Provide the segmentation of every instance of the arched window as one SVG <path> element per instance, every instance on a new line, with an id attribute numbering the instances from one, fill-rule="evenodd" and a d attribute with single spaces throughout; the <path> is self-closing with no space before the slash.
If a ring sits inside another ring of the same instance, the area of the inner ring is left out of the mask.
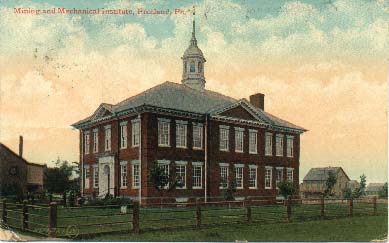
<path id="1" fill-rule="evenodd" d="M 190 64 L 190 72 L 195 72 L 195 62 L 192 61 Z"/>
<path id="2" fill-rule="evenodd" d="M 201 62 L 198 62 L 198 72 L 201 73 L 202 71 L 202 66 Z"/>

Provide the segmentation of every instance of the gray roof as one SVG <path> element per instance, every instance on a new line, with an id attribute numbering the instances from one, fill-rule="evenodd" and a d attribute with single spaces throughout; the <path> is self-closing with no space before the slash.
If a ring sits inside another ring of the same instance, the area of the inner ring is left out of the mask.
<path id="1" fill-rule="evenodd" d="M 377 192 L 381 190 L 382 190 L 383 186 L 384 188 L 384 183 L 369 183 L 368 186 L 367 186 L 365 191 L 368 192 Z"/>
<path id="2" fill-rule="evenodd" d="M 311 168 L 310 170 L 304 178 L 303 181 L 326 181 L 328 178 L 328 172 L 331 171 L 335 173 L 335 175 L 337 175 L 342 172 L 346 175 L 347 179 L 348 177 L 346 173 L 345 173 L 341 167 L 325 167 L 323 168 Z"/>
<path id="3" fill-rule="evenodd" d="M 202 114 L 206 114 L 219 109 L 233 105 L 242 100 L 238 100 L 209 90 L 199 90 L 193 89 L 185 85 L 167 81 L 163 83 L 145 91 L 137 95 L 131 97 L 115 105 L 111 105 L 103 103 L 92 116 L 86 118 L 72 125 L 75 126 L 88 121 L 97 113 L 101 106 L 114 113 L 117 113 L 138 107 L 143 105 L 147 105 L 170 109 Z M 298 126 L 274 116 L 264 111 L 249 104 L 251 109 L 252 109 L 263 119 L 267 121 L 272 125 L 306 131 L 304 128 Z"/>

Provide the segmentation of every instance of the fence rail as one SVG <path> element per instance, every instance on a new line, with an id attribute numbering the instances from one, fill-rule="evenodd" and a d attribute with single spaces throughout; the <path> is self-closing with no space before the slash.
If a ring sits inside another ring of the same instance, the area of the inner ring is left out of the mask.
<path id="1" fill-rule="evenodd" d="M 4 225 L 50 237 L 91 237 L 101 234 L 120 232 L 137 233 L 144 231 L 167 229 L 200 228 L 217 225 L 240 223 L 250 224 L 254 222 L 259 223 L 282 223 L 287 222 L 326 219 L 344 217 L 379 215 L 387 214 L 387 201 L 372 199 L 326 199 L 322 198 L 316 199 L 292 199 L 279 201 L 253 198 L 248 200 L 238 201 L 203 202 L 199 201 L 187 203 L 181 203 L 149 204 L 143 207 L 137 202 L 127 205 L 88 206 L 78 207 L 64 207 L 53 202 L 48 205 L 29 205 L 26 200 L 21 204 L 2 201 L 2 221 Z"/>

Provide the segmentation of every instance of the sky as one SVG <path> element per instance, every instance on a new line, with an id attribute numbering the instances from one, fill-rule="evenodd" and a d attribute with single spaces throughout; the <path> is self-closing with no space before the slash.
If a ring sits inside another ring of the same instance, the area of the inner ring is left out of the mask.
<path id="1" fill-rule="evenodd" d="M 156 0 L 134 1 L 50 0 L 20 1 L 0 0 L 0 141 L 17 152 L 19 135 L 24 135 L 24 157 L 31 162 L 52 164 L 58 157 L 65 160 L 79 161 L 79 134 L 70 125 L 92 114 L 102 102 L 115 103 L 168 80 L 180 84 L 182 71 L 181 56 L 190 43 L 193 5 L 196 10 L 196 37 L 207 61 L 205 65 L 206 88 L 239 99 L 258 92 L 265 93 L 265 110 L 309 130 L 301 136 L 300 181 L 311 167 L 342 166 L 351 179 L 358 179 L 361 174 L 366 174 L 368 182 L 387 182 L 388 166 L 387 133 L 388 129 L 387 106 L 389 58 L 389 1 L 381 0 L 251 1 L 247 0 L 199 1 L 178 1 Z M 151 10 L 181 9 L 184 14 L 156 15 L 109 15 L 14 14 L 14 8 L 35 9 L 52 9 L 57 7 L 84 9 L 130 9 L 136 12 L 139 8 Z"/>

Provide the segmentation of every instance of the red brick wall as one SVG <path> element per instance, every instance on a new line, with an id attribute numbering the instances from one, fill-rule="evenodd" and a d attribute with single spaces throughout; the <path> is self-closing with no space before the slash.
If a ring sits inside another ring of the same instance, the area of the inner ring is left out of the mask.
<path id="1" fill-rule="evenodd" d="M 273 188 L 275 188 L 275 167 L 289 167 L 294 168 L 294 185 L 299 186 L 299 135 L 284 133 L 281 134 L 294 136 L 294 158 L 286 158 L 286 136 L 284 138 L 284 156 L 281 157 L 275 156 L 276 145 L 275 137 L 278 132 L 273 132 L 273 156 L 264 156 L 265 148 L 265 129 L 226 123 L 218 121 L 210 121 L 208 132 L 209 145 L 208 164 L 209 171 L 208 180 L 208 196 L 213 197 L 223 197 L 223 191 L 219 189 L 219 163 L 230 163 L 230 168 L 234 168 L 232 164 L 237 163 L 245 164 L 244 171 L 244 189 L 238 189 L 235 196 L 274 196 L 277 194 L 276 189 L 264 190 L 264 170 L 265 166 L 273 166 L 273 171 L 272 175 L 273 183 Z M 160 160 L 171 160 L 171 173 L 175 173 L 174 161 L 187 161 L 187 189 L 177 189 L 164 193 L 164 197 L 204 197 L 204 180 L 203 183 L 203 189 L 198 189 L 192 190 L 192 171 L 191 162 L 204 162 L 205 150 L 192 150 L 192 122 L 200 122 L 204 124 L 206 122 L 193 119 L 174 117 L 149 113 L 144 113 L 142 116 L 141 136 L 142 154 L 142 197 L 159 197 L 159 194 L 148 181 L 148 170 L 155 161 Z M 90 153 L 83 156 L 84 164 L 92 165 L 98 162 L 98 158 L 93 153 L 93 128 L 99 127 L 99 153 L 104 153 L 104 126 L 111 123 L 111 139 L 112 143 L 111 150 L 115 157 L 115 176 L 116 194 L 137 197 L 138 193 L 138 189 L 132 189 L 132 171 L 131 160 L 138 160 L 138 147 L 133 148 L 131 138 L 132 133 L 131 128 L 131 120 L 136 118 L 136 116 L 131 116 L 119 120 L 102 123 L 89 128 L 90 132 Z M 170 147 L 158 147 L 158 118 L 166 118 L 171 120 L 170 127 Z M 187 149 L 176 148 L 175 144 L 176 128 L 175 120 L 183 120 L 188 121 L 187 130 Z M 229 152 L 219 151 L 219 125 L 226 125 L 230 126 Z M 244 135 L 244 153 L 239 153 L 235 152 L 235 134 L 234 127 L 240 127 L 245 128 Z M 248 154 L 249 142 L 249 133 L 248 129 L 254 129 L 258 130 L 258 154 Z M 128 140 L 126 149 L 119 149 L 119 128 L 120 121 L 128 120 L 127 129 L 127 136 Z M 128 184 L 127 189 L 119 189 L 119 161 L 127 161 L 127 180 Z M 248 189 L 249 164 L 258 165 L 257 178 L 258 189 Z M 85 191 L 85 193 L 93 193 L 93 181 L 91 176 L 90 181 L 90 189 Z M 234 174 L 230 174 L 230 180 L 234 178 Z M 286 178 L 286 168 L 283 174 Z M 203 170 L 203 181 L 204 179 L 204 168 Z M 237 114 L 238 117 L 243 114 Z"/>

